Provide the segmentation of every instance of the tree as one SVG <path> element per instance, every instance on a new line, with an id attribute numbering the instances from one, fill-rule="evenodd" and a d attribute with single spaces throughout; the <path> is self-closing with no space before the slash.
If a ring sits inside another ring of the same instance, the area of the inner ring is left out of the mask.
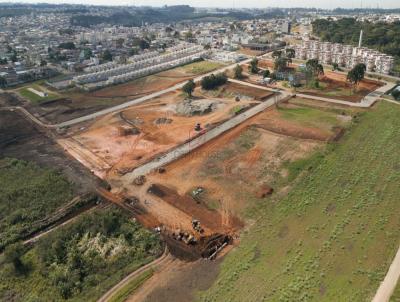
<path id="1" fill-rule="evenodd" d="M 281 57 L 282 55 L 282 51 L 278 50 L 274 50 L 272 54 L 272 58 L 276 59 L 277 58 Z"/>
<path id="2" fill-rule="evenodd" d="M 310 81 L 311 81 L 311 85 L 315 87 L 319 87 L 319 76 L 324 74 L 324 70 L 323 65 L 319 63 L 318 59 L 311 59 L 306 62 L 306 72 L 307 84 L 310 85 Z"/>
<path id="3" fill-rule="evenodd" d="M 10 58 L 11 61 L 13 62 L 17 62 L 18 60 L 17 54 L 14 50 L 13 53 Z"/>
<path id="4" fill-rule="evenodd" d="M 168 35 L 169 36 L 173 31 L 173 29 L 169 26 L 168 25 L 165 29 L 165 31 Z"/>
<path id="5" fill-rule="evenodd" d="M 206 76 L 202 78 L 201 83 L 202 89 L 207 90 L 211 90 L 216 88 L 219 86 L 224 85 L 227 81 L 228 80 L 226 75 L 223 73 L 218 73 L 217 75 L 211 74 L 210 76 Z"/>
<path id="6" fill-rule="evenodd" d="M 139 46 L 141 50 L 147 49 L 150 48 L 150 44 L 147 40 L 143 39 L 142 38 L 139 42 Z"/>
<path id="7" fill-rule="evenodd" d="M 396 89 L 392 91 L 391 94 L 395 100 L 400 100 L 400 90 Z"/>
<path id="8" fill-rule="evenodd" d="M 58 48 L 63 49 L 67 49 L 71 50 L 76 48 L 74 43 L 72 42 L 62 42 L 64 43 L 59 44 Z"/>
<path id="9" fill-rule="evenodd" d="M 332 65 L 332 69 L 333 71 L 338 70 L 339 70 L 339 66 L 338 63 L 333 63 Z"/>
<path id="10" fill-rule="evenodd" d="M 1 76 L 0 77 L 0 87 L 2 88 L 6 88 L 7 86 L 7 82 L 6 78 L 5 78 Z"/>
<path id="11" fill-rule="evenodd" d="M 190 99 L 192 96 L 192 94 L 196 86 L 196 85 L 193 80 L 192 78 L 191 80 L 190 80 L 182 87 L 182 91 L 187 94 L 187 95 Z"/>
<path id="12" fill-rule="evenodd" d="M 258 67 L 258 60 L 257 58 L 253 58 L 250 63 L 249 70 L 251 73 L 256 74 L 257 74 L 259 70 Z"/>
<path id="13" fill-rule="evenodd" d="M 131 56 L 136 55 L 138 54 L 138 50 L 135 46 L 134 48 L 130 48 L 128 51 L 128 55 Z"/>
<path id="14" fill-rule="evenodd" d="M 116 47 L 118 48 L 122 48 L 125 41 L 123 38 L 118 38 L 116 41 Z"/>
<path id="15" fill-rule="evenodd" d="M 267 69 L 265 70 L 264 70 L 263 74 L 263 78 L 269 78 L 271 74 L 269 70 Z"/>
<path id="16" fill-rule="evenodd" d="M 277 57 L 274 62 L 274 70 L 278 72 L 282 72 L 283 71 L 287 68 L 289 63 L 289 59 L 285 57 Z"/>
<path id="17" fill-rule="evenodd" d="M 6 248 L 4 252 L 4 258 L 6 263 L 11 263 L 13 266 L 16 272 L 20 273 L 24 271 L 25 267 L 21 258 L 24 254 L 25 250 L 23 245 L 21 244 L 23 243 L 14 243 L 16 244 L 12 244 L 7 247 Z"/>
<path id="18" fill-rule="evenodd" d="M 107 48 L 103 53 L 102 55 L 102 59 L 105 61 L 112 61 L 113 57 L 111 53 Z"/>
<path id="19" fill-rule="evenodd" d="M 292 59 L 295 57 L 295 49 L 289 48 L 287 49 L 286 50 L 286 57 Z"/>
<path id="20" fill-rule="evenodd" d="M 179 31 L 175 31 L 173 35 L 174 38 L 179 39 L 180 37 L 180 32 Z"/>
<path id="21" fill-rule="evenodd" d="M 349 71 L 347 75 L 347 80 L 353 85 L 353 89 L 356 89 L 358 84 L 363 80 L 365 76 L 366 68 L 365 64 L 360 63 L 362 64 L 357 64 L 354 68 Z"/>
<path id="22" fill-rule="evenodd" d="M 205 45 L 204 44 L 204 49 L 207 50 L 211 49 L 211 45 L 209 43 Z"/>
<path id="23" fill-rule="evenodd" d="M 42 59 L 40 62 L 40 66 L 42 67 L 47 66 L 47 61 Z"/>
<path id="24" fill-rule="evenodd" d="M 234 69 L 234 78 L 237 79 L 242 79 L 243 77 L 243 73 L 242 75 L 243 69 L 239 64 L 237 64 Z"/>
<path id="25" fill-rule="evenodd" d="M 84 51 L 84 59 L 87 60 L 91 58 L 93 54 L 92 50 L 89 48 L 85 48 Z"/>
<path id="26" fill-rule="evenodd" d="M 185 40 L 190 41 L 192 38 L 193 40 L 193 34 L 191 30 L 189 31 L 185 34 Z"/>
<path id="27" fill-rule="evenodd" d="M 8 63 L 8 62 L 7 58 L 0 58 L 0 65 L 4 65 Z"/>

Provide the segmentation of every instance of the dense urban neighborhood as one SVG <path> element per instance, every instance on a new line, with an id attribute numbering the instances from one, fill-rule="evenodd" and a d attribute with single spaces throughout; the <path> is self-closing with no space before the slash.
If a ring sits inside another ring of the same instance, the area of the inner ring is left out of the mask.
<path id="1" fill-rule="evenodd" d="M 93 301 L 106 302 L 161 301 L 165 302 L 214 301 L 349 301 L 396 302 L 400 297 L 400 8 L 369 7 L 349 9 L 295 8 L 240 8 L 237 3 L 230 8 L 194 7 L 190 5 L 138 6 L 109 5 L 0 3 L 0 301 Z"/>

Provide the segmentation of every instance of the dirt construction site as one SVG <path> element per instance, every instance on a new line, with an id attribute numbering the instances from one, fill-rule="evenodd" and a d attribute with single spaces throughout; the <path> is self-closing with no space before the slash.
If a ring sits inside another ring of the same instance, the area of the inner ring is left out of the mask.
<path id="1" fill-rule="evenodd" d="M 74 126 L 63 132 L 58 142 L 66 151 L 99 177 L 111 184 L 111 193 L 103 192 L 104 196 L 132 211 L 143 224 L 162 233 L 171 251 L 175 256 L 188 260 L 202 258 L 213 258 L 222 248 L 237 241 L 239 232 L 247 224 L 243 213 L 248 206 L 265 198 L 274 192 L 274 186 L 287 176 L 288 172 L 284 167 L 289 162 L 300 159 L 318 148 L 326 142 L 340 136 L 351 117 L 347 109 L 330 107 L 313 100 L 293 98 L 277 107 L 260 113 L 178 160 L 145 176 L 138 177 L 133 181 L 125 175 L 140 166 L 207 132 L 214 127 L 273 97 L 273 92 L 230 82 L 217 90 L 208 93 L 197 87 L 190 101 L 178 90 L 163 95 L 141 104 Z"/>

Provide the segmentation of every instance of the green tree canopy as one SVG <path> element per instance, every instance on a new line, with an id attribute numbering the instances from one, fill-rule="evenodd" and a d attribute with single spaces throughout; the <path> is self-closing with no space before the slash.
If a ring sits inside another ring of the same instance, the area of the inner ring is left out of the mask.
<path id="1" fill-rule="evenodd" d="M 182 88 L 182 91 L 188 95 L 188 97 L 192 97 L 192 94 L 196 86 L 196 84 L 195 84 L 193 79 L 189 80 Z"/>

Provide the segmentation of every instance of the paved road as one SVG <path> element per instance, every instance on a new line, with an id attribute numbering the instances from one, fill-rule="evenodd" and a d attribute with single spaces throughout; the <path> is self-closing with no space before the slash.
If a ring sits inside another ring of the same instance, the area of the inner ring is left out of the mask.
<path id="1" fill-rule="evenodd" d="M 397 284 L 400 280 L 400 246 L 395 257 L 383 281 L 380 285 L 376 294 L 372 301 L 373 302 L 388 302 L 395 289 Z"/>
<path id="2" fill-rule="evenodd" d="M 155 268 L 155 267 L 160 265 L 165 262 L 169 261 L 174 258 L 169 254 L 167 247 L 162 256 L 149 263 L 148 264 L 141 267 L 127 276 L 117 284 L 104 294 L 101 298 L 96 301 L 99 302 L 105 302 L 109 301 L 112 296 L 114 295 L 133 279 L 137 278 L 141 274 L 147 270 L 150 269 Z"/>
<path id="3" fill-rule="evenodd" d="M 289 96 L 287 93 L 279 93 L 272 97 L 268 100 L 259 104 L 223 123 L 189 142 L 179 146 L 173 150 L 151 161 L 146 163 L 127 174 L 124 177 L 128 178 L 128 182 L 132 182 L 138 175 L 145 175 L 175 160 L 201 146 L 225 132 L 233 128 L 268 108 L 272 106 L 276 103 Z"/>

